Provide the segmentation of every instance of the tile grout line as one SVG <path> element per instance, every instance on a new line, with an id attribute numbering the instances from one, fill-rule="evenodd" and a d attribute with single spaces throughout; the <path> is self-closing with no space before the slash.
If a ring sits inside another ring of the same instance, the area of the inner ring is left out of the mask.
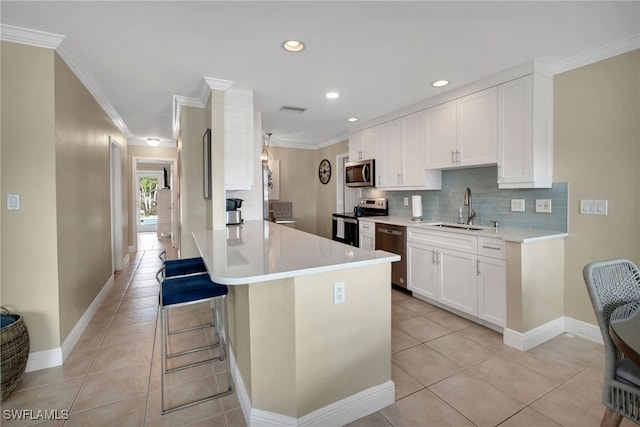
<path id="1" fill-rule="evenodd" d="M 129 278 L 125 287 L 125 291 L 120 299 L 117 307 L 112 318 L 111 319 L 107 328 L 105 334 L 100 341 L 98 345 L 92 358 L 91 362 L 88 367 L 86 372 L 82 378 L 82 381 L 70 405 L 69 410 L 70 420 L 71 416 L 71 410 L 76 402 L 78 398 L 81 391 L 85 384 L 90 371 L 94 364 L 106 336 L 111 328 L 117 312 L 131 283 L 140 264 L 139 262 L 133 267 L 132 265 L 133 273 Z M 97 409 L 95 408 L 88 408 L 83 411 L 77 411 L 80 413 L 88 410 Z M 64 427 L 68 420 L 64 420 L 62 427 Z M 142 259 L 144 254 L 139 258 Z M 119 276 L 122 274 L 120 272 Z"/>

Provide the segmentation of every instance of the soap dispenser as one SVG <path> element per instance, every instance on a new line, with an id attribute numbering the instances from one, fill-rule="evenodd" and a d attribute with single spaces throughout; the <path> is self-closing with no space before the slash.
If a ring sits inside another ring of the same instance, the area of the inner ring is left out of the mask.
<path id="1" fill-rule="evenodd" d="M 457 224 L 464 224 L 465 222 L 463 216 L 463 210 L 461 206 L 459 209 Z"/>

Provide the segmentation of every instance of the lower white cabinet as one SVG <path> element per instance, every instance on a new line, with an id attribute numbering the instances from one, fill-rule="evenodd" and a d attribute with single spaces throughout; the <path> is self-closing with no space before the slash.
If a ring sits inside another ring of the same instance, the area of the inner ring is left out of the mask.
<path id="1" fill-rule="evenodd" d="M 408 289 L 420 296 L 433 300 L 463 313 L 473 316 L 500 327 L 505 327 L 506 309 L 506 264 L 504 258 L 504 243 L 501 239 L 480 237 L 461 233 L 452 233 L 409 228 L 407 241 Z"/>
<path id="2" fill-rule="evenodd" d="M 374 222 L 359 220 L 359 247 L 364 250 L 375 251 L 375 224 Z"/>
<path id="3" fill-rule="evenodd" d="M 478 289 L 477 282 L 476 261 L 477 255 L 473 254 L 445 249 L 439 249 L 439 256 L 440 274 L 441 278 L 439 286 L 439 298 L 440 302 L 467 314 L 474 316 L 478 314 L 477 307 Z"/>
<path id="4" fill-rule="evenodd" d="M 491 258 L 483 256 L 478 256 L 478 311 L 477 316 L 481 319 L 501 327 L 506 326 L 506 263 L 504 259 Z"/>

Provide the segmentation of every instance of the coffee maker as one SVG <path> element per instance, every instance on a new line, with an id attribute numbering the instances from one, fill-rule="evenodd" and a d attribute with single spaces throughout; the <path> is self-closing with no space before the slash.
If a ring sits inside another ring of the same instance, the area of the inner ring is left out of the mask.
<path id="1" fill-rule="evenodd" d="M 240 209 L 242 205 L 243 199 L 231 198 L 226 199 L 226 204 L 225 221 L 226 225 L 237 225 L 242 223 L 242 218 Z"/>

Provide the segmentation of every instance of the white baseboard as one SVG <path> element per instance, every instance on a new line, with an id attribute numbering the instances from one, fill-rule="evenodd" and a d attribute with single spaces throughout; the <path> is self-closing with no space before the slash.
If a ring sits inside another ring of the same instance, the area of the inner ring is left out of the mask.
<path id="1" fill-rule="evenodd" d="M 504 344 L 522 351 L 528 350 L 553 338 L 562 333 L 570 333 L 601 344 L 603 343 L 601 332 L 598 326 L 571 318 L 567 317 L 560 317 L 526 332 L 522 333 L 506 328 L 503 330 L 503 340 Z"/>
<path id="2" fill-rule="evenodd" d="M 235 357 L 232 350 L 230 360 L 232 374 L 238 397 L 248 427 L 283 427 L 314 426 L 318 427 L 327 426 L 340 426 L 364 417 L 394 403 L 395 399 L 395 384 L 390 380 L 376 386 L 367 389 L 341 400 L 326 406 L 297 419 L 292 417 L 251 407 L 251 402 L 249 398 L 240 373 L 235 363 Z"/>
<path id="3" fill-rule="evenodd" d="M 130 261 L 130 256 L 128 252 L 123 258 L 122 262 L 123 268 L 123 269 L 128 265 Z"/>
<path id="4" fill-rule="evenodd" d="M 600 328 L 596 325 L 574 319 L 573 318 L 565 317 L 565 331 L 581 337 L 600 344 L 604 344 Z"/>
<path id="5" fill-rule="evenodd" d="M 107 281 L 91 304 L 66 338 L 61 347 L 37 352 L 30 352 L 27 363 L 26 372 L 34 371 L 62 365 L 88 325 L 102 302 L 113 286 L 114 280 L 113 274 Z"/>

